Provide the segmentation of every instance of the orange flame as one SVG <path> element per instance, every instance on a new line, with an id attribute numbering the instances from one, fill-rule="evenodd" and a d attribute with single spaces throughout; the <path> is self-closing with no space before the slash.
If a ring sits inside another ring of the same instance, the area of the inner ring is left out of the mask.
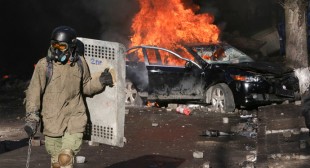
<path id="1" fill-rule="evenodd" d="M 180 48 L 180 44 L 187 43 L 197 43 L 201 42 L 214 43 L 218 42 L 220 30 L 216 25 L 212 24 L 214 21 L 214 16 L 207 14 L 197 14 L 193 13 L 198 10 L 200 6 L 192 5 L 187 9 L 182 1 L 183 0 L 139 0 L 140 5 L 141 9 L 136 15 L 133 20 L 132 27 L 133 35 L 131 38 L 131 46 L 142 45 L 154 45 L 165 48 L 173 50 L 173 49 Z M 140 56 L 140 60 L 142 59 Z"/>
<path id="2" fill-rule="evenodd" d="M 152 102 L 148 101 L 146 105 L 148 107 L 159 107 L 159 104 L 156 102 Z"/>

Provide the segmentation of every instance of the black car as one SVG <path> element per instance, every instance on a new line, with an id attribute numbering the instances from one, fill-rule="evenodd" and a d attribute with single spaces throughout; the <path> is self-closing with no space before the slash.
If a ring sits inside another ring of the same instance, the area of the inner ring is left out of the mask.
<path id="1" fill-rule="evenodd" d="M 298 80 L 292 69 L 283 66 L 257 62 L 242 52 L 226 43 L 219 43 L 215 44 L 201 44 L 181 45 L 174 51 L 154 46 L 136 46 L 127 50 L 126 63 L 126 78 L 127 82 L 126 91 L 126 105 L 139 105 L 146 101 L 156 102 L 160 105 L 165 105 L 169 103 L 196 103 L 204 105 L 210 105 L 215 111 L 226 112 L 232 112 L 236 108 L 251 108 L 274 103 L 280 103 L 287 100 L 292 102 L 298 98 L 299 90 Z"/>

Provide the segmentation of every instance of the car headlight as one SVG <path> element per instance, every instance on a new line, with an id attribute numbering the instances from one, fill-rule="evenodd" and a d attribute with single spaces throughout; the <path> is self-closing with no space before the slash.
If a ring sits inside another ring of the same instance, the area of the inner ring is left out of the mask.
<path id="1" fill-rule="evenodd" d="M 259 75 L 250 76 L 238 75 L 231 75 L 231 76 L 234 80 L 248 82 L 258 82 L 263 80 L 263 77 Z"/>

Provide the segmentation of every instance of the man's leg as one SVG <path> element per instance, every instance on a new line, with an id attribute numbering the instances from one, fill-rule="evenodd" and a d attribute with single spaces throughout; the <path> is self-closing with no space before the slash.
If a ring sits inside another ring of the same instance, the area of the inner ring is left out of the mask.
<path id="1" fill-rule="evenodd" d="M 53 137 L 45 136 L 45 146 L 47 153 L 51 155 L 51 167 L 54 168 L 60 168 L 58 161 L 58 154 L 60 153 L 62 146 L 62 137 Z"/>
<path id="2" fill-rule="evenodd" d="M 62 140 L 62 144 L 61 151 L 58 158 L 61 168 L 72 168 L 73 166 L 74 160 L 74 156 L 80 151 L 82 143 L 83 133 L 78 133 L 70 134 L 66 132 L 63 137 Z"/>

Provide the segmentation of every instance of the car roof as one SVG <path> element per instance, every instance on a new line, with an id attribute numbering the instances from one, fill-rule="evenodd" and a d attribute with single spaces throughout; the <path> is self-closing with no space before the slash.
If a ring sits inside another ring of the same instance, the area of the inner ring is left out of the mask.
<path id="1" fill-rule="evenodd" d="M 185 47 L 195 47 L 202 46 L 217 45 L 221 46 L 226 45 L 230 45 L 224 42 L 211 42 L 213 43 L 209 42 L 211 43 L 203 42 L 198 42 L 196 43 L 187 43 L 179 44 Z M 136 45 L 138 46 L 133 46 L 127 49 L 127 51 L 137 48 L 159 48 L 168 50 L 173 51 L 173 50 L 159 46 L 155 45 Z"/>

